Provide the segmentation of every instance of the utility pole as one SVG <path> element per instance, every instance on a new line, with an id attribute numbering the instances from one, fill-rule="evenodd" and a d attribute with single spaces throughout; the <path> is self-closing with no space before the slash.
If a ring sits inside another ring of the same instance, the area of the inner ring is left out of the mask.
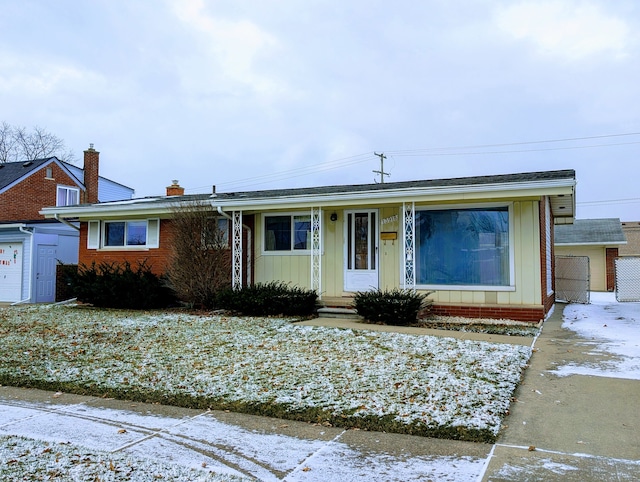
<path id="1" fill-rule="evenodd" d="M 377 174 L 380 174 L 380 179 L 381 177 L 380 183 L 384 183 L 384 176 L 390 176 L 390 173 L 386 173 L 384 170 L 384 159 L 386 159 L 386 157 L 383 152 L 379 154 L 375 152 L 374 151 L 374 155 L 380 157 L 380 164 L 381 166 L 379 171 L 375 170 L 371 171 Z"/>

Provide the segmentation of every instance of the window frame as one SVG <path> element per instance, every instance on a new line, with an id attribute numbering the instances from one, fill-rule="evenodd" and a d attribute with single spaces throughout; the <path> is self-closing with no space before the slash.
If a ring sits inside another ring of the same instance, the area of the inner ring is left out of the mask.
<path id="1" fill-rule="evenodd" d="M 160 218 L 144 219 L 127 219 L 91 220 L 87 222 L 87 249 L 109 251 L 144 251 L 159 248 L 160 232 Z M 124 245 L 106 245 L 106 229 L 108 223 L 125 223 L 124 240 Z M 145 244 L 126 244 L 127 241 L 128 223 L 145 223 Z"/>
<path id="2" fill-rule="evenodd" d="M 63 185 L 58 184 L 56 188 L 56 206 L 69 206 L 78 205 L 80 202 L 80 189 L 76 187 Z M 59 200 L 60 192 L 62 190 L 66 191 L 65 198 L 67 203 L 63 204 L 58 204 Z M 71 192 L 75 193 L 76 199 L 76 204 L 69 204 L 69 195 Z"/>
<path id="3" fill-rule="evenodd" d="M 216 223 L 218 232 L 222 233 L 222 239 L 219 243 L 211 240 L 207 239 L 207 232 L 203 231 L 201 234 L 202 240 L 202 249 L 231 249 L 230 242 L 231 220 L 223 216 L 212 216 L 206 219 Z M 225 225 L 224 230 L 221 226 L 221 223 Z"/>
<path id="4" fill-rule="evenodd" d="M 311 212 L 305 211 L 294 211 L 292 212 L 277 212 L 266 214 L 262 214 L 261 224 L 263 232 L 261 238 L 262 247 L 261 245 L 262 254 L 268 256 L 274 256 L 283 255 L 287 256 L 306 255 L 311 255 L 311 245 L 312 241 L 311 228 L 312 219 Z M 290 249 L 286 250 L 271 250 L 267 249 L 267 219 L 275 217 L 290 217 Z M 308 218 L 309 228 L 306 241 L 308 248 L 300 249 L 295 249 L 295 226 L 296 218 Z"/>
<path id="5" fill-rule="evenodd" d="M 509 277 L 508 284 L 502 285 L 460 284 L 426 284 L 418 282 L 418 268 L 417 261 L 415 266 L 416 274 L 416 288 L 423 290 L 454 291 L 498 291 L 502 292 L 515 291 L 515 251 L 514 222 L 514 207 L 513 202 L 504 202 L 500 203 L 456 204 L 447 204 L 428 206 L 415 206 L 415 223 L 417 226 L 417 213 L 423 211 L 459 211 L 484 209 L 507 208 L 508 218 L 508 250 L 509 266 L 508 273 Z M 415 232 L 416 253 L 417 257 L 419 239 Z"/>

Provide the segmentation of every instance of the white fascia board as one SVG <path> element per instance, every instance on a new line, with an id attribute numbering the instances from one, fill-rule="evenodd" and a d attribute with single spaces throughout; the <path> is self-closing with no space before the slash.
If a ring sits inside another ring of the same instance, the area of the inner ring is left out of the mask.
<path id="1" fill-rule="evenodd" d="M 170 214 L 175 207 L 180 205 L 174 201 L 170 201 L 158 202 L 158 199 L 136 199 L 123 201 L 119 201 L 97 204 L 60 207 L 48 207 L 44 208 L 39 212 L 46 218 L 53 218 L 57 215 L 62 218 L 95 219 L 99 219 L 117 216 L 131 217 L 156 216 L 160 216 Z"/>
<path id="2" fill-rule="evenodd" d="M 588 246 L 613 246 L 626 245 L 628 241 L 619 241 L 617 242 L 613 241 L 608 242 L 593 242 L 571 243 L 554 243 L 554 246 L 559 247 L 567 247 Z"/>
<path id="3" fill-rule="evenodd" d="M 267 206 L 279 206 L 294 205 L 298 206 L 363 204 L 374 200 L 379 204 L 383 203 L 396 202 L 400 199 L 407 201 L 418 201 L 425 198 L 445 196 L 455 196 L 484 193 L 489 197 L 499 196 L 516 191 L 524 191 L 520 197 L 566 194 L 574 194 L 575 180 L 558 180 L 556 181 L 545 181 L 502 184 L 493 184 L 429 187 L 430 188 L 402 188 L 398 189 L 304 195 L 297 196 L 293 195 L 277 197 L 266 197 L 262 199 L 249 198 L 245 199 L 221 199 L 211 196 L 211 205 L 225 209 L 257 209 Z M 469 199 L 466 195 L 464 199 Z"/>

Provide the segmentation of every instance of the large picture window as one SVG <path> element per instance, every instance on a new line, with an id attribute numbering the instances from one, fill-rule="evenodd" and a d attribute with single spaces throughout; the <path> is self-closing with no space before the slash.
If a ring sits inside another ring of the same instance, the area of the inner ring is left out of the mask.
<path id="1" fill-rule="evenodd" d="M 272 215 L 264 217 L 264 225 L 265 239 L 264 241 L 265 251 L 299 251 L 311 249 L 311 215 Z"/>
<path id="2" fill-rule="evenodd" d="M 416 283 L 422 285 L 471 286 L 510 286 L 509 213 L 508 206 L 487 208 L 427 210 L 416 211 L 415 218 L 416 264 Z"/>

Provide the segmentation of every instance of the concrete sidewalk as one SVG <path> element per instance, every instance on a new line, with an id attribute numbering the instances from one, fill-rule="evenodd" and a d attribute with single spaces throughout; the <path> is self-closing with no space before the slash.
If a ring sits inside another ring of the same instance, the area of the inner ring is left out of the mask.
<path id="1" fill-rule="evenodd" d="M 265 481 L 338 481 L 357 480 L 398 482 L 430 480 L 474 481 L 483 470 L 492 445 L 328 427 L 320 425 L 218 411 L 201 411 L 164 406 L 0 386 L 0 435 L 16 435 L 39 440 L 67 443 L 96 450 L 133 456 Z"/>

